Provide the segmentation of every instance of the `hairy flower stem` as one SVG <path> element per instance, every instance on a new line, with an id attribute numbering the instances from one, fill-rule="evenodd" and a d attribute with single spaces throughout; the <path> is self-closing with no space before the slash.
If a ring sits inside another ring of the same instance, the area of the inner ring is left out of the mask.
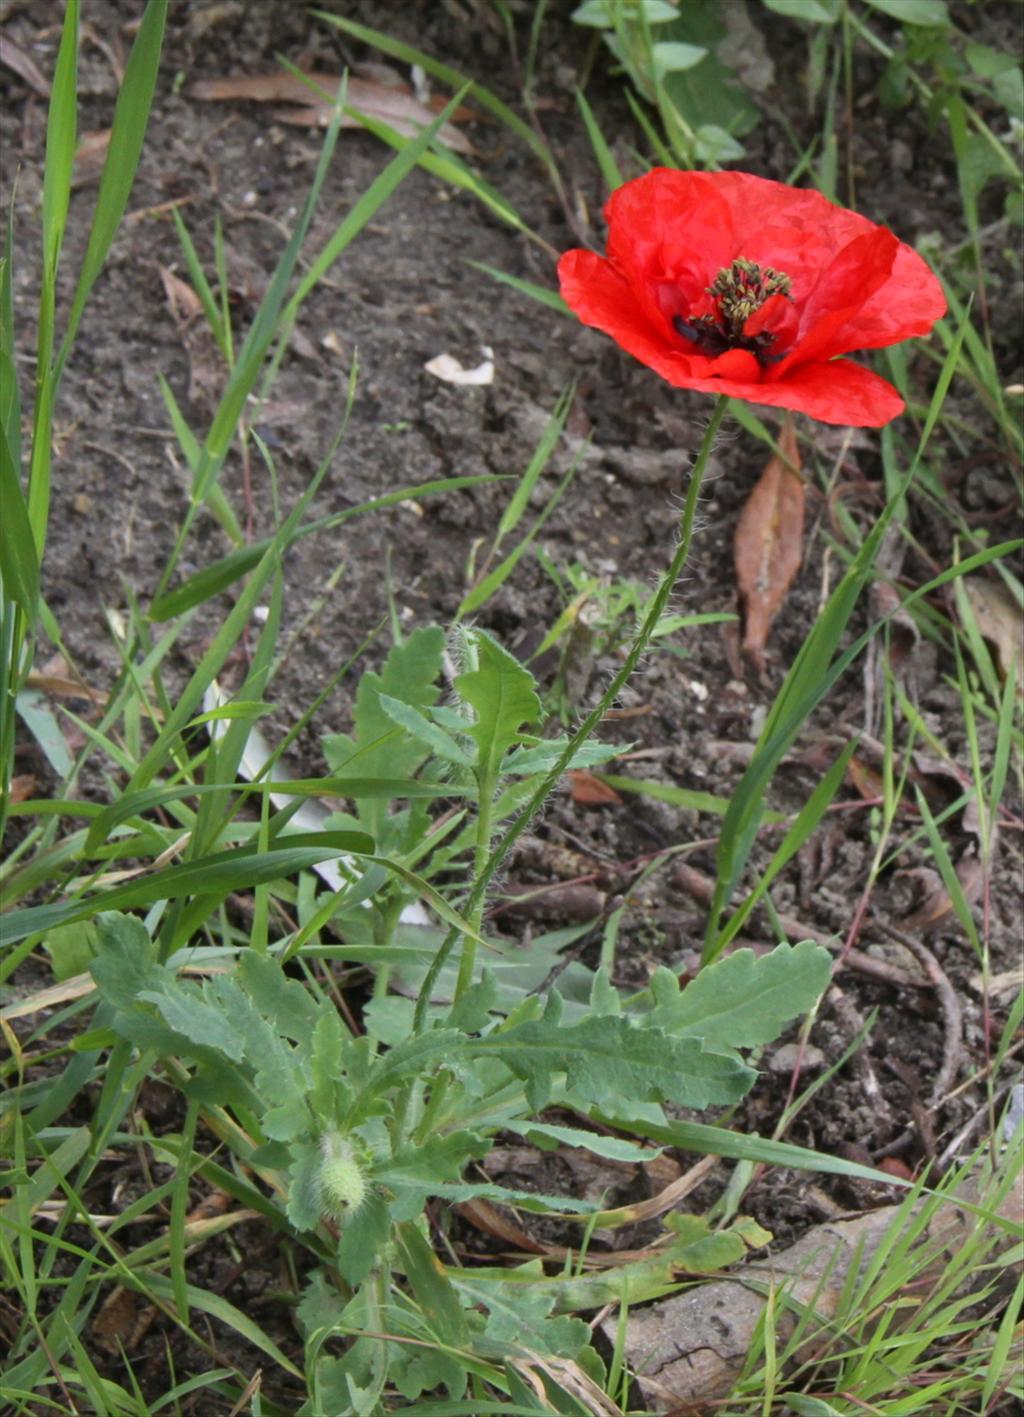
<path id="1" fill-rule="evenodd" d="M 679 541 L 673 557 L 651 602 L 648 613 L 622 665 L 595 708 L 587 715 L 546 777 L 484 861 L 478 858 L 474 884 L 464 910 L 475 929 L 481 921 L 486 890 L 506 855 L 550 795 L 581 745 L 587 740 L 628 681 L 649 644 L 689 557 L 695 520 L 704 473 L 729 400 L 721 395 L 716 403 L 696 456 L 680 521 Z M 436 980 L 461 933 L 452 928 L 441 945 L 424 980 L 414 1015 L 414 1032 L 420 1032 L 425 1027 L 427 1010 Z M 475 960 L 475 942 L 463 935 L 463 951 L 454 1002 L 459 999 L 472 981 L 472 971 Z"/>
<path id="2" fill-rule="evenodd" d="M 481 879 L 490 880 L 493 873 L 487 874 L 491 857 L 491 839 L 495 784 L 492 780 L 480 782 L 474 861 L 474 888 L 467 906 L 467 918 L 472 928 L 479 934 L 482 925 L 485 902 L 485 891 L 477 889 Z M 469 936 L 464 936 L 455 991 L 455 999 L 461 998 L 472 982 L 476 956 L 477 940 Z"/>

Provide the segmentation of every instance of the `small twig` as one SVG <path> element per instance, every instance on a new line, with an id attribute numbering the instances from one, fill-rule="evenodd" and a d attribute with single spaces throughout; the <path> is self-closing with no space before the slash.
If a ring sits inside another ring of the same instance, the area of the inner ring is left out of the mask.
<path id="1" fill-rule="evenodd" d="M 937 1160 L 937 1167 L 941 1175 L 959 1156 L 963 1149 L 975 1134 L 986 1124 L 990 1124 L 993 1112 L 998 1114 L 1006 1097 L 1019 1079 L 1012 1079 L 995 1093 L 990 1104 L 987 1099 L 973 1114 L 947 1145 Z"/>
<path id="2" fill-rule="evenodd" d="M 843 952 L 836 936 L 809 926 L 792 916 L 780 916 L 780 922 L 790 939 L 810 939 L 843 956 L 837 962 L 844 967 L 898 988 L 913 989 L 927 988 L 931 986 L 930 978 L 917 977 L 896 966 L 856 949 Z"/>

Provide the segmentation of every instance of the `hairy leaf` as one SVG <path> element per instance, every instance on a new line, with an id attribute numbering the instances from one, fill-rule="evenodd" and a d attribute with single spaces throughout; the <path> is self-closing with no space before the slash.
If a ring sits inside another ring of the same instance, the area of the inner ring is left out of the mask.
<path id="1" fill-rule="evenodd" d="M 368 672 L 361 677 L 356 696 L 354 735 L 332 735 L 324 740 L 324 751 L 332 770 L 339 776 L 412 776 L 429 754 L 422 744 L 395 731 L 395 725 L 382 708 L 379 698 L 381 693 L 422 711 L 430 707 L 438 697 L 437 679 L 440 671 L 444 645 L 444 632 L 435 626 L 416 629 L 402 644 L 393 646 L 380 673 Z"/>
<path id="2" fill-rule="evenodd" d="M 567 1089 L 585 1102 L 603 1107 L 614 1105 L 610 1099 L 657 1102 L 672 1101 L 684 1106 L 699 1108 L 736 1101 L 747 1092 L 756 1074 L 734 1058 L 705 1053 L 698 1038 L 674 1038 L 653 1026 L 636 1026 L 622 1016 L 587 1017 L 567 1028 L 561 1022 L 561 999 L 554 993 L 544 1016 L 473 1042 L 472 1052 L 485 1056 L 497 1056 L 525 1082 L 530 1105 L 538 1111 L 548 1103 L 556 1074 L 565 1074 Z"/>
<path id="3" fill-rule="evenodd" d="M 665 969 L 657 970 L 649 985 L 655 1006 L 644 1017 L 673 1036 L 699 1038 L 709 1047 L 744 1048 L 774 1041 L 789 1021 L 812 1008 L 828 984 L 831 972 L 831 957 L 825 949 L 807 940 L 794 946 L 780 945 L 770 953 L 759 957 L 750 949 L 739 949 L 701 971 L 681 992 L 675 975 Z"/>
<path id="4" fill-rule="evenodd" d="M 477 667 L 458 676 L 455 681 L 455 687 L 460 696 L 476 711 L 476 723 L 467 726 L 467 734 L 476 742 L 478 750 L 477 774 L 481 781 L 495 784 L 504 754 L 517 742 L 522 725 L 538 721 L 541 714 L 541 706 L 531 674 L 485 632 L 477 630 L 472 633 L 472 643 L 476 653 Z"/>

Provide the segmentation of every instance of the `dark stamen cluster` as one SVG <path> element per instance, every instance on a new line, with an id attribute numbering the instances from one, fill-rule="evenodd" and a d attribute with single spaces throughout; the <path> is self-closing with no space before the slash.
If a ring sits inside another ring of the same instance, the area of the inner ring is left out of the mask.
<path id="1" fill-rule="evenodd" d="M 746 320 L 771 297 L 780 294 L 791 299 L 791 281 L 787 275 L 770 267 L 762 268 L 755 262 L 738 257 L 729 267 L 721 269 L 706 292 L 716 300 L 716 313 L 685 320 L 682 316 L 676 316 L 673 323 L 678 333 L 713 357 L 732 349 L 748 349 L 763 365 L 781 357 L 768 352 L 775 339 L 775 335 L 767 331 L 751 336 L 743 334 Z"/>

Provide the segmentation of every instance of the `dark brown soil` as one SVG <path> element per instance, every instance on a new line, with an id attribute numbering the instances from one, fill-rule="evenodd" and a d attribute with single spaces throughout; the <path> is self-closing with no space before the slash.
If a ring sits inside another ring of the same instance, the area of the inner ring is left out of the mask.
<path id="1" fill-rule="evenodd" d="M 351 362 L 358 356 L 358 392 L 345 441 L 312 511 L 320 516 L 435 477 L 521 472 L 563 387 L 579 382 L 570 433 L 537 490 L 538 510 L 586 434 L 592 438 L 576 479 L 539 538 L 554 563 L 650 582 L 671 553 L 687 458 L 699 440 L 709 403 L 667 387 L 605 340 L 487 278 L 470 260 L 553 286 L 551 257 L 474 202 L 418 169 L 405 181 L 308 302 L 259 428 L 274 456 L 286 508 L 306 484 L 336 429 Z M 60 400 L 45 592 L 75 665 L 88 683 L 102 690 L 120 667 L 105 613 L 151 597 L 186 506 L 188 484 L 157 383 L 162 373 L 195 429 L 206 428 L 224 373 L 195 326 L 184 332 L 169 314 L 159 267 L 185 274 L 167 204 L 176 200 L 208 270 L 212 269 L 214 216 L 223 221 L 236 326 L 245 329 L 302 203 L 318 153 L 317 133 L 279 124 L 255 105 L 197 103 L 184 90 L 197 77 L 269 71 L 277 52 L 327 68 L 379 57 L 334 40 L 297 5 L 172 6 L 159 94 L 129 216 L 89 306 Z M 451 621 L 478 542 L 488 543 L 513 483 L 408 504 L 304 541 L 289 561 L 284 634 L 292 649 L 269 694 L 277 707 L 266 733 L 280 734 L 387 613 L 390 590 L 404 627 Z M 651 655 L 603 736 L 635 745 L 622 773 L 727 796 L 737 781 L 763 715 L 837 574 L 830 504 L 813 489 L 806 562 L 773 631 L 763 679 L 740 660 L 734 627 L 708 626 L 675 637 L 680 653 Z M 939 1151 L 980 1108 L 981 1090 L 967 1086 L 922 1121 L 930 1085 L 949 1042 L 934 988 L 904 988 L 847 966 L 837 974 L 846 1005 L 827 996 L 810 1036 L 815 1070 L 833 1062 L 877 1008 L 867 1056 L 885 1105 L 875 1105 L 863 1066 L 848 1064 L 796 1119 L 787 1140 L 872 1160 L 892 1147 L 911 1170 Z M 910 241 L 936 230 L 952 245 L 963 237 L 949 150 L 916 118 L 897 124 L 869 101 L 878 72 L 863 59 L 855 147 L 858 205 Z M 719 819 L 628 795 L 619 806 L 585 807 L 563 797 L 544 819 L 538 840 L 582 853 L 612 909 L 655 851 L 704 840 L 686 866 L 712 875 Z M 848 783 L 822 832 L 774 894 L 781 915 L 799 921 L 791 936 L 846 937 L 873 850 L 870 796 Z M 679 612 L 737 611 L 731 544 L 737 515 L 766 458 L 763 446 L 735 428 L 720 439 L 692 563 L 675 599 Z M 360 1 L 339 10 L 410 41 L 518 101 L 506 43 L 488 5 Z M 17 155 L 15 287 L 24 381 L 31 377 L 45 106 L 11 72 L 0 70 L 8 200 Z M 699 879 L 668 865 L 645 884 L 621 934 L 618 976 L 637 983 L 658 963 L 691 971 L 706 923 Z M 561 6 L 551 20 L 538 86 L 546 135 L 569 182 L 570 200 L 598 212 L 601 185 L 570 91 L 584 42 Z M 233 1239 L 246 1264 L 233 1263 L 228 1246 L 203 1249 L 194 1277 L 252 1313 L 293 1357 L 299 1349 L 286 1304 L 287 1260 L 256 1228 Z M 556 252 L 579 242 L 543 172 L 506 132 L 482 122 L 470 128 L 484 174 Z M 812 721 L 774 786 L 773 807 L 797 809 L 841 746 L 864 728 L 868 665 L 852 670 Z M 1003 536 L 1013 480 L 984 444 L 989 432 L 968 391 L 955 389 L 959 413 L 979 434 L 934 459 L 977 526 Z M 828 1180 L 775 1171 L 754 1180 L 743 1205 L 784 1243 L 829 1209 L 879 1203 Z M 516 655 L 530 655 L 565 604 L 542 566 L 529 555 L 479 617 Z M 965 1013 L 960 1083 L 981 1068 L 1005 1018 L 998 1001 L 986 1021 L 972 978 L 979 964 L 951 913 L 921 937 L 953 984 Z M 807 466 L 839 467 L 853 513 L 864 525 L 883 505 L 877 437 L 803 423 Z M 872 960 L 919 977 L 920 963 L 876 925 L 911 918 L 922 893 L 923 852 L 914 847 L 878 885 L 857 944 Z M 1017 963 L 1020 945 L 1018 802 L 1010 801 L 988 902 L 993 970 Z M 344 132 L 314 225 L 315 250 L 383 167 L 390 154 L 369 134 Z M 915 652 L 912 690 L 932 732 L 966 770 L 965 734 L 946 652 L 923 641 Z M 774 86 L 762 126 L 748 139 L 748 168 L 783 180 L 795 161 L 783 123 L 807 129 L 802 93 Z M 108 126 L 117 85 L 108 55 L 88 41 L 82 50 L 82 130 Z M 60 6 L 40 0 L 3 6 L 8 31 L 49 70 Z M 792 1085 L 792 1067 L 769 1058 L 739 1123 L 770 1135 Z M 910 586 L 950 559 L 949 527 L 918 505 L 911 526 L 923 549 L 901 571 Z M 333 693 L 292 763 L 306 774 L 324 770 L 319 735 L 347 728 L 354 677 Z M 448 386 L 423 370 L 442 350 L 475 365 L 483 345 L 494 349 L 496 376 L 490 388 Z M 94 188 L 84 184 L 72 199 L 62 289 L 67 300 L 87 235 Z M 1011 382 L 1015 307 L 1012 264 L 991 251 L 1004 292 L 993 328 Z M 202 515 L 179 567 L 187 575 L 229 549 L 212 516 Z M 169 665 L 181 677 L 196 664 L 216 623 L 206 610 L 184 628 Z M 132 2 L 85 5 L 96 34 L 122 53 Z M 565 872 L 539 847 L 511 862 L 510 884 L 556 883 Z M 275 526 L 268 475 L 252 461 L 251 536 L 266 536 Z M 166 1332 L 158 1321 L 139 1341 L 137 1370 L 161 1390 Z M 591 95 L 628 161 L 627 117 L 618 88 Z M 783 20 L 768 29 L 769 49 L 781 69 L 800 40 Z M 243 522 L 246 517 L 242 466 L 230 458 L 221 483 Z M 251 1372 L 261 1360 L 213 1325 L 214 1341 Z M 177 1378 L 217 1360 L 179 1344 Z M 746 941 L 767 948 L 776 938 L 767 916 L 754 917 Z M 19 768 L 46 780 L 46 767 L 26 738 Z M 950 830 L 954 860 L 974 846 L 967 824 Z M 915 385 L 926 398 L 934 366 L 912 356 Z M 970 24 L 1008 24 L 1005 7 L 991 6 Z M 614 671 L 607 657 L 592 665 L 590 694 Z M 723 1167 L 693 1199 L 700 1207 L 722 1188 Z M 953 782 L 934 777 L 928 788 L 949 801 Z M 388 641 L 385 630 L 364 661 L 377 663 Z M 761 864 L 780 838 L 767 832 Z M 582 957 L 595 959 L 599 929 Z M 538 1185 L 574 1184 L 555 1174 Z"/>

